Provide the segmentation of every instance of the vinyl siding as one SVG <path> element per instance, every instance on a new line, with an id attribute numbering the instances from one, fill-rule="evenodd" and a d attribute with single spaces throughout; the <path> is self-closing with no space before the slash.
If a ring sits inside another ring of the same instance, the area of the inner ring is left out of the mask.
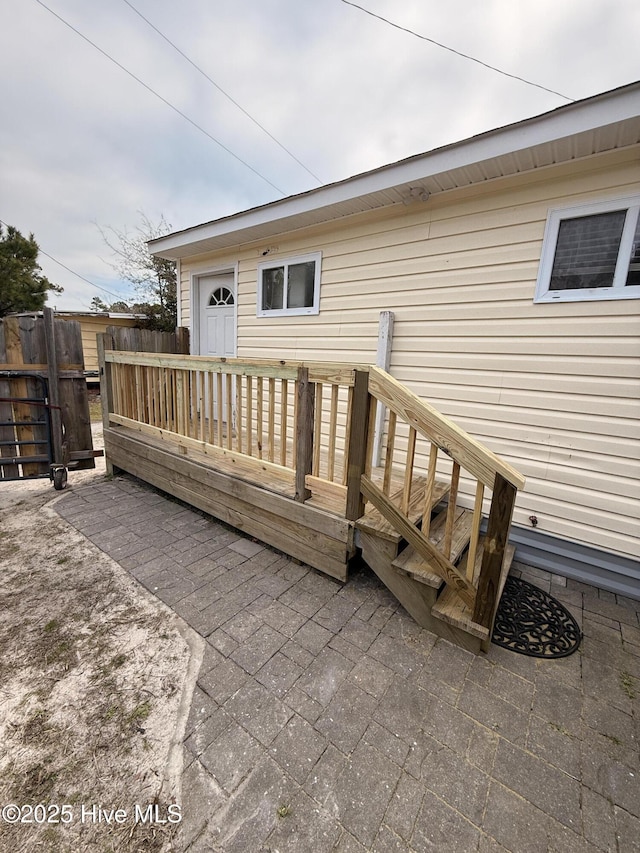
<path id="1" fill-rule="evenodd" d="M 433 196 L 425 204 L 399 205 L 271 239 L 270 260 L 318 250 L 323 251 L 320 314 L 312 317 L 256 318 L 256 270 L 265 245 L 241 246 L 237 253 L 182 260 L 182 322 L 189 323 L 190 276 L 226 265 L 238 264 L 238 352 L 239 356 L 367 362 L 375 361 L 379 312 L 388 309 L 396 314 L 390 373 L 524 473 L 528 483 L 516 502 L 515 523 L 530 527 L 529 516 L 536 514 L 540 531 L 636 558 L 640 557 L 640 300 L 533 304 L 547 210 L 636 193 L 640 190 L 640 166 L 637 147 Z"/>

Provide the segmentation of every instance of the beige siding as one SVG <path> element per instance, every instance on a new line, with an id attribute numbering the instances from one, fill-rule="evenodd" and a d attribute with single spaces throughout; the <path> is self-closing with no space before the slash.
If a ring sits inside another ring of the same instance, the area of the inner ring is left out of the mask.
<path id="1" fill-rule="evenodd" d="M 395 318 L 391 373 L 525 473 L 528 485 L 518 499 L 515 521 L 528 527 L 530 514 L 538 516 L 538 530 L 631 556 L 640 557 L 640 403 L 640 300 L 532 304 L 547 210 L 640 191 L 640 172 L 637 147 L 464 190 L 433 195 L 426 204 L 394 207 L 273 239 L 278 258 L 318 250 L 323 253 L 320 315 L 266 319 L 256 317 L 256 270 L 264 245 L 245 246 L 237 253 L 182 261 L 182 316 L 188 323 L 190 275 L 225 264 L 238 264 L 238 355 L 368 362 L 375 360 L 379 311 L 393 310 Z"/>

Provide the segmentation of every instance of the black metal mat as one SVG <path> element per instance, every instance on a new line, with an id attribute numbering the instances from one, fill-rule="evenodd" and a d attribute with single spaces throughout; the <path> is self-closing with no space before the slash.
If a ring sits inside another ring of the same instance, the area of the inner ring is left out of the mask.
<path id="1" fill-rule="evenodd" d="M 492 641 L 496 644 L 521 654 L 543 658 L 560 658 L 570 655 L 578 649 L 581 639 L 580 629 L 575 619 L 564 606 L 550 595 L 537 587 L 519 578 L 508 576 L 496 615 Z"/>

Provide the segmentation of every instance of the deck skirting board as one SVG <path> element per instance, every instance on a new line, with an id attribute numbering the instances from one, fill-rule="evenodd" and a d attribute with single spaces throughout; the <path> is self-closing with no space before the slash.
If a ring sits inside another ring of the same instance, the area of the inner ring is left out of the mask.
<path id="1" fill-rule="evenodd" d="M 122 429 L 107 429 L 104 434 L 106 454 L 112 465 L 133 475 L 277 549 L 341 581 L 347 581 L 349 559 L 353 552 L 353 526 L 344 520 L 269 491 L 261 487 L 219 472 L 167 446 L 158 447 L 144 439 L 127 434 Z"/>

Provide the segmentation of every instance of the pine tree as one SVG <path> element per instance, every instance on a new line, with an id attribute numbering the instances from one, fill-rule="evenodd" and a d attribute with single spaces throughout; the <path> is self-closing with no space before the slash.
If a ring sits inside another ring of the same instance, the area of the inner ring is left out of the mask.
<path id="1" fill-rule="evenodd" d="M 41 272 L 41 268 L 37 262 L 39 249 L 32 233 L 27 239 L 14 227 L 9 225 L 5 230 L 0 224 L 0 317 L 13 312 L 26 312 L 43 310 L 49 291 L 61 293 L 63 289 L 49 281 Z"/>

